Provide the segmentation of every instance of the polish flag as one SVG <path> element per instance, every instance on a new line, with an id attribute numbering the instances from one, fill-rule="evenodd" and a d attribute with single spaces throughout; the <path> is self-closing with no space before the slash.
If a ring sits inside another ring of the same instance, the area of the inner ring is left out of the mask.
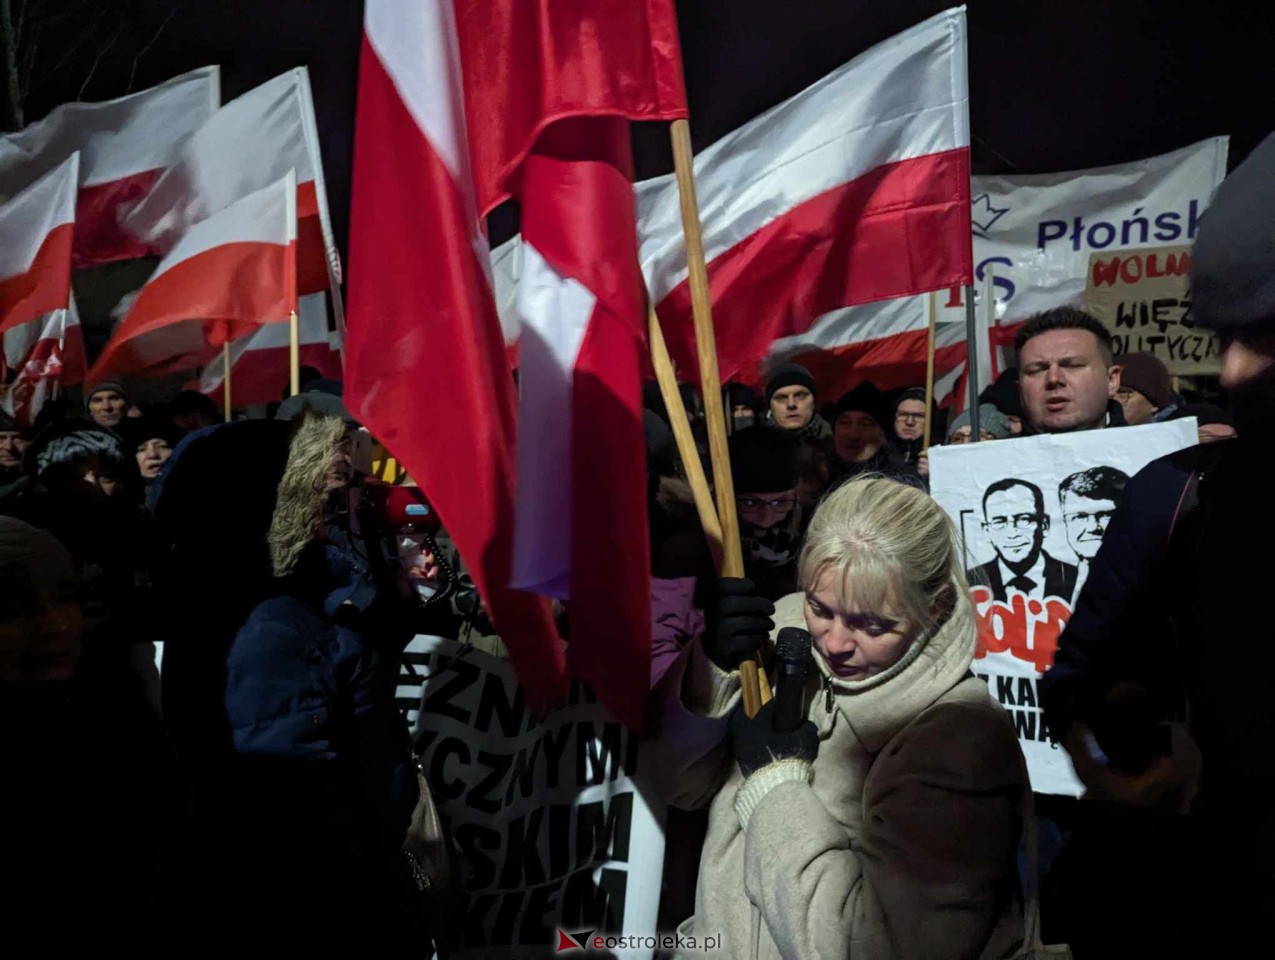
<path id="1" fill-rule="evenodd" d="M 75 230 L 75 211 L 79 154 L 73 152 L 67 159 L 0 207 L 0 331 L 35 322 L 50 312 L 66 308 L 69 302 L 72 249 Z"/>
<path id="2" fill-rule="evenodd" d="M 220 102 L 219 67 L 211 66 L 186 73 L 153 88 L 103 103 L 67 103 L 19 132 L 0 136 L 0 198 L 11 197 L 79 151 L 79 190 L 76 213 L 75 266 L 80 267 L 148 255 L 152 250 L 122 229 L 117 221 L 126 206 L 145 196 L 165 168 L 173 151 L 211 116 Z"/>
<path id="3" fill-rule="evenodd" d="M 139 294 L 87 376 L 90 383 L 125 374 L 159 375 L 205 365 L 226 342 L 251 333 L 260 325 L 287 321 L 296 304 L 296 179 L 290 172 L 286 177 L 192 226 L 166 255 Z"/>
<path id="4" fill-rule="evenodd" d="M 637 262 L 626 119 L 664 120 L 685 114 L 673 8 L 662 0 L 624 5 L 593 0 L 505 0 L 437 4 L 422 13 L 381 0 L 369 0 L 367 13 L 356 159 L 347 388 L 349 404 L 418 479 L 471 565 L 480 557 L 486 583 L 480 583 L 503 637 L 523 624 L 501 617 L 491 591 L 531 599 L 504 589 L 510 582 L 570 600 L 571 640 L 567 663 L 626 724 L 640 724 L 649 656 L 649 611 L 640 379 L 644 302 Z M 491 264 L 477 218 L 511 195 L 522 203 L 524 241 L 519 370 L 523 400 L 516 509 L 510 477 L 514 460 L 512 385 L 491 285 Z M 550 634 L 507 643 L 522 681 L 538 698 L 562 689 L 565 663 L 558 640 Z M 445 408 L 450 414 L 412 425 L 404 410 Z M 436 280 L 411 265 L 446 264 Z"/>
<path id="5" fill-rule="evenodd" d="M 231 373 L 231 400 L 237 406 L 262 405 L 282 400 L 290 381 L 290 325 L 271 323 L 232 343 L 230 347 Z M 339 334 L 329 331 L 324 293 L 300 296 L 298 312 L 299 342 L 299 365 L 312 367 L 325 377 L 338 380 L 342 377 Z M 222 390 L 224 363 L 220 352 L 202 371 L 199 381 L 190 386 L 211 397 L 220 407 L 224 401 Z"/>
<path id="6" fill-rule="evenodd" d="M 885 391 L 912 386 L 924 381 L 929 341 L 928 297 L 897 299 L 833 312 L 820 318 L 807 332 L 778 340 L 772 345 L 764 367 L 742 377 L 746 382 L 764 383 L 766 371 L 789 361 L 805 366 L 814 377 L 817 396 L 832 401 L 865 380 Z M 941 322 L 936 325 L 935 378 L 940 378 L 966 360 L 966 326 L 964 322 Z M 948 300 L 949 291 L 940 293 L 939 311 Z"/>
<path id="7" fill-rule="evenodd" d="M 294 169 L 297 181 L 298 292 L 302 295 L 338 288 L 340 268 L 330 222 L 308 72 L 303 66 L 278 76 L 219 108 L 176 152 L 167 170 L 161 175 L 148 195 L 123 217 L 123 227 L 142 242 L 166 254 L 190 226 L 279 180 Z"/>
<path id="8" fill-rule="evenodd" d="M 565 655 L 545 600 L 509 588 L 514 528 L 514 391 L 491 290 L 487 242 L 482 232 L 470 156 L 455 12 L 451 2 L 403 4 L 387 0 L 366 0 L 356 123 L 350 235 L 350 274 L 344 390 L 348 409 L 386 446 L 423 488 L 457 546 L 533 703 L 546 706 L 566 694 Z"/>
<path id="9" fill-rule="evenodd" d="M 724 380 L 767 354 L 773 341 L 805 333 L 819 318 L 845 307 L 972 283 L 968 102 L 965 9 L 956 7 L 866 51 L 799 94 L 738 129 L 696 156 L 695 168 L 721 374 Z M 679 370 L 698 370 L 677 187 L 671 175 L 637 185 L 642 265 Z"/>
<path id="10" fill-rule="evenodd" d="M 45 402 L 56 397 L 61 387 L 79 383 L 85 377 L 86 365 L 82 333 L 73 295 L 67 307 L 51 311 L 39 319 L 4 331 L 0 366 L 6 376 L 10 370 L 17 372 L 0 402 L 0 406 L 24 426 L 33 425 Z"/>

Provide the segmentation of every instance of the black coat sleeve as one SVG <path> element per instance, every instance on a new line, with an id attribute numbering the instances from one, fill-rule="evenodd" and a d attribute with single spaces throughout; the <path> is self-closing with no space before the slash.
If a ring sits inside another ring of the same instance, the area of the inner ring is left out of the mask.
<path id="1" fill-rule="evenodd" d="M 1073 722 L 1085 719 L 1115 683 L 1126 680 L 1156 685 L 1165 666 L 1169 632 L 1167 591 L 1172 588 L 1166 564 L 1169 534 L 1197 457 L 1194 448 L 1152 462 L 1129 481 L 1060 640 L 1054 663 L 1041 680 L 1039 690 L 1046 721 L 1055 739 L 1061 739 Z"/>

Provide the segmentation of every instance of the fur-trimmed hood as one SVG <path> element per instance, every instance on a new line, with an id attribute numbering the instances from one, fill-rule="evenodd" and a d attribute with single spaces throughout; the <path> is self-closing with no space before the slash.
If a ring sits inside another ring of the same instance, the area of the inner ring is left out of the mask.
<path id="1" fill-rule="evenodd" d="M 268 537 L 273 575 L 277 577 L 287 576 L 294 571 L 304 548 L 322 535 L 325 508 L 329 495 L 325 485 L 325 478 L 344 436 L 345 426 L 341 419 L 308 411 L 295 424 L 290 441 L 286 466 L 279 484 Z"/>

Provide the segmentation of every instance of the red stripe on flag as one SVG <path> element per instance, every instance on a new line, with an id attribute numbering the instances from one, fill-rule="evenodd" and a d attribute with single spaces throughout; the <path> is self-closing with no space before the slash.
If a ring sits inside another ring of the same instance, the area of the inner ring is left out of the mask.
<path id="1" fill-rule="evenodd" d="M 825 349 L 810 350 L 787 358 L 785 362 L 797 363 L 807 368 L 815 379 L 817 396 L 835 400 L 860 383 L 868 381 L 885 391 L 924 384 L 927 361 L 928 331 L 923 329 L 896 334 L 892 336 Z M 936 376 L 947 371 L 965 359 L 965 343 L 959 343 L 937 348 L 935 356 Z"/>
<path id="2" fill-rule="evenodd" d="M 354 414 L 390 450 L 425 491 L 466 562 L 532 702 L 544 706 L 566 694 L 565 657 L 544 599 L 508 590 L 513 539 L 514 415 L 513 388 L 493 299 L 468 229 L 474 222 L 459 187 L 414 120 L 372 46 L 364 38 L 361 55 L 352 202 L 345 397 Z"/>
<path id="3" fill-rule="evenodd" d="M 77 229 L 75 224 L 65 223 L 54 228 L 45 238 L 28 269 L 23 273 L 0 280 L 0 331 L 33 321 L 46 314 L 68 306 L 70 291 L 70 261 L 74 235 Z"/>
<path id="4" fill-rule="evenodd" d="M 76 225 L 74 255 L 74 264 L 77 269 L 124 259 L 131 259 L 152 255 L 158 252 L 123 229 L 119 222 L 122 208 L 145 197 L 163 171 L 156 168 L 112 181 L 79 188 L 76 203 Z"/>
<path id="5" fill-rule="evenodd" d="M 484 214 L 517 191 L 521 168 L 538 137 L 553 124 L 572 117 L 625 116 L 633 120 L 666 121 L 687 116 L 675 11 L 671 0 L 488 0 L 482 3 L 455 4 L 465 84 L 466 109 L 478 205 Z"/>
<path id="6" fill-rule="evenodd" d="M 285 346 L 260 348 L 245 350 L 233 364 L 231 370 L 232 401 L 236 406 L 263 405 L 282 400 L 290 381 L 290 347 Z M 299 353 L 299 365 L 312 367 L 325 377 L 338 380 L 342 377 L 340 354 L 326 343 L 301 343 Z M 206 394 L 220 406 L 224 403 L 224 381 Z M 199 389 L 199 380 L 187 384 L 189 389 Z"/>
<path id="7" fill-rule="evenodd" d="M 327 291 L 330 285 L 326 245 L 319 208 L 315 181 L 305 181 L 297 185 L 297 212 L 298 222 L 297 245 L 297 276 L 298 294 L 303 295 Z"/>
<path id="8" fill-rule="evenodd" d="M 838 308 L 970 283 L 973 273 L 969 197 L 969 150 L 962 148 L 885 165 L 795 207 L 717 257 L 708 266 L 721 376 L 725 381 L 750 362 L 766 355 L 772 341 L 804 332 L 817 318 Z M 684 281 L 660 302 L 658 311 L 680 371 L 697 371 L 688 281 Z"/>
<path id="9" fill-rule="evenodd" d="M 294 247 L 260 242 L 234 242 L 220 245 L 181 261 L 147 283 L 90 372 L 89 381 L 96 382 L 108 374 L 157 373 L 200 366 L 208 361 L 223 341 L 248 334 L 260 323 L 287 320 L 296 300 L 287 277 L 295 270 Z M 152 349 L 138 339 L 167 327 L 192 320 L 204 322 L 207 333 L 197 344 L 193 338 L 176 343 L 166 338 Z"/>

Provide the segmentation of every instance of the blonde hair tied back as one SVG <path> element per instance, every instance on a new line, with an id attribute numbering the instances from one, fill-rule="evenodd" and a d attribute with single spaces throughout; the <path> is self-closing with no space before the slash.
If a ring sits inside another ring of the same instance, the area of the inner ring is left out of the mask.
<path id="1" fill-rule="evenodd" d="M 812 520 L 799 559 L 799 585 L 807 593 L 829 570 L 839 572 L 839 601 L 861 611 L 905 616 L 928 634 L 936 630 L 949 615 L 954 603 L 968 602 L 968 589 L 955 525 L 935 500 L 919 489 L 881 476 L 858 477 L 833 491 L 822 501 Z"/>

